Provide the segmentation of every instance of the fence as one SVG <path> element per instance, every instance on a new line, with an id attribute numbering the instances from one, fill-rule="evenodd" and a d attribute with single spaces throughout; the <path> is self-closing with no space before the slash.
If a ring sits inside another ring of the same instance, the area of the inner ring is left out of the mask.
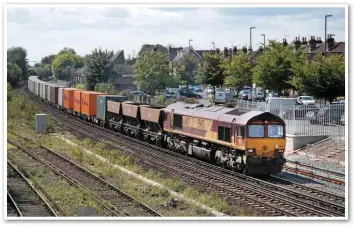
<path id="1" fill-rule="evenodd" d="M 289 107 L 281 106 L 270 106 L 262 102 L 254 102 L 237 100 L 236 105 L 237 109 L 238 108 L 254 110 L 265 111 L 272 113 L 279 116 L 286 122 L 286 129 L 288 134 L 299 135 L 316 135 L 339 136 L 345 136 L 345 105 L 341 104 L 331 105 L 326 105 L 318 107 L 314 105 L 294 105 Z"/>

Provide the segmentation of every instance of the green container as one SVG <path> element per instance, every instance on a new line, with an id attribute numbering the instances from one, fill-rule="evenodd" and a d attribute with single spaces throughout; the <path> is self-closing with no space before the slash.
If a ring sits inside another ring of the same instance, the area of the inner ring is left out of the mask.
<path id="1" fill-rule="evenodd" d="M 97 98 L 97 116 L 100 120 L 104 121 L 106 120 L 107 102 L 108 101 L 122 102 L 128 100 L 128 97 L 124 96 L 114 95 L 98 95 Z"/>

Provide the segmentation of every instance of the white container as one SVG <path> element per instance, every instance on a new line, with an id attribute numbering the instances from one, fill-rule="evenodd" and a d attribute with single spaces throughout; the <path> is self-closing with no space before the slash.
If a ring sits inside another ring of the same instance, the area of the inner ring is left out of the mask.
<path id="1" fill-rule="evenodd" d="M 47 132 L 47 115 L 45 114 L 36 114 L 36 132 L 39 133 L 43 133 Z"/>
<path id="2" fill-rule="evenodd" d="M 41 84 L 38 80 L 36 83 L 37 90 L 36 88 L 36 96 L 38 96 L 39 98 L 40 94 Z"/>
<path id="3" fill-rule="evenodd" d="M 51 87 L 53 84 L 48 83 L 47 86 L 46 100 L 49 102 L 50 102 L 50 99 L 51 95 L 50 97 L 51 93 Z"/>
<path id="4" fill-rule="evenodd" d="M 61 107 L 63 107 L 63 90 L 64 92 L 63 88 L 59 88 L 58 91 L 58 98 L 57 96 L 58 100 L 58 105 Z"/>

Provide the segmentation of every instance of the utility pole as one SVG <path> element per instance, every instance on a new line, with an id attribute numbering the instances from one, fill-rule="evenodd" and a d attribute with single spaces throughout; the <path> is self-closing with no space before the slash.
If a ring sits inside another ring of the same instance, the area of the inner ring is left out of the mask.
<path id="1" fill-rule="evenodd" d="M 189 47 L 191 50 L 191 46 L 190 42 L 194 40 L 192 39 L 190 39 L 189 42 Z"/>
<path id="2" fill-rule="evenodd" d="M 332 17 L 332 15 L 328 14 L 326 15 L 325 16 L 325 38 L 324 36 L 325 40 L 324 51 L 324 56 L 327 56 L 327 19 L 328 17 Z"/>
<path id="3" fill-rule="evenodd" d="M 250 49 L 252 49 L 252 29 L 255 29 L 257 27 L 250 27 Z"/>
<path id="4" fill-rule="evenodd" d="M 265 34 L 261 34 L 262 37 L 263 35 L 263 43 L 264 51 L 266 47 L 265 44 Z"/>

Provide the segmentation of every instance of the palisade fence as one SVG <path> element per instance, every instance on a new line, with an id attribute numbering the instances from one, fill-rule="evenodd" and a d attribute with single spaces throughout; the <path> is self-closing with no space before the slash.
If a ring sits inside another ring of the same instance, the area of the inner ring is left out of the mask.
<path id="1" fill-rule="evenodd" d="M 338 137 L 345 137 L 345 105 L 340 104 L 332 105 L 325 105 L 318 107 L 311 105 L 294 105 L 289 107 L 285 106 L 269 106 L 264 103 L 266 102 L 254 102 L 238 100 L 237 99 L 235 107 L 237 108 L 254 110 L 265 111 L 272 113 L 282 118 L 286 123 L 286 130 L 287 134 L 297 135 L 312 136 L 322 135 Z M 316 112 L 320 113 L 318 116 Z"/>

